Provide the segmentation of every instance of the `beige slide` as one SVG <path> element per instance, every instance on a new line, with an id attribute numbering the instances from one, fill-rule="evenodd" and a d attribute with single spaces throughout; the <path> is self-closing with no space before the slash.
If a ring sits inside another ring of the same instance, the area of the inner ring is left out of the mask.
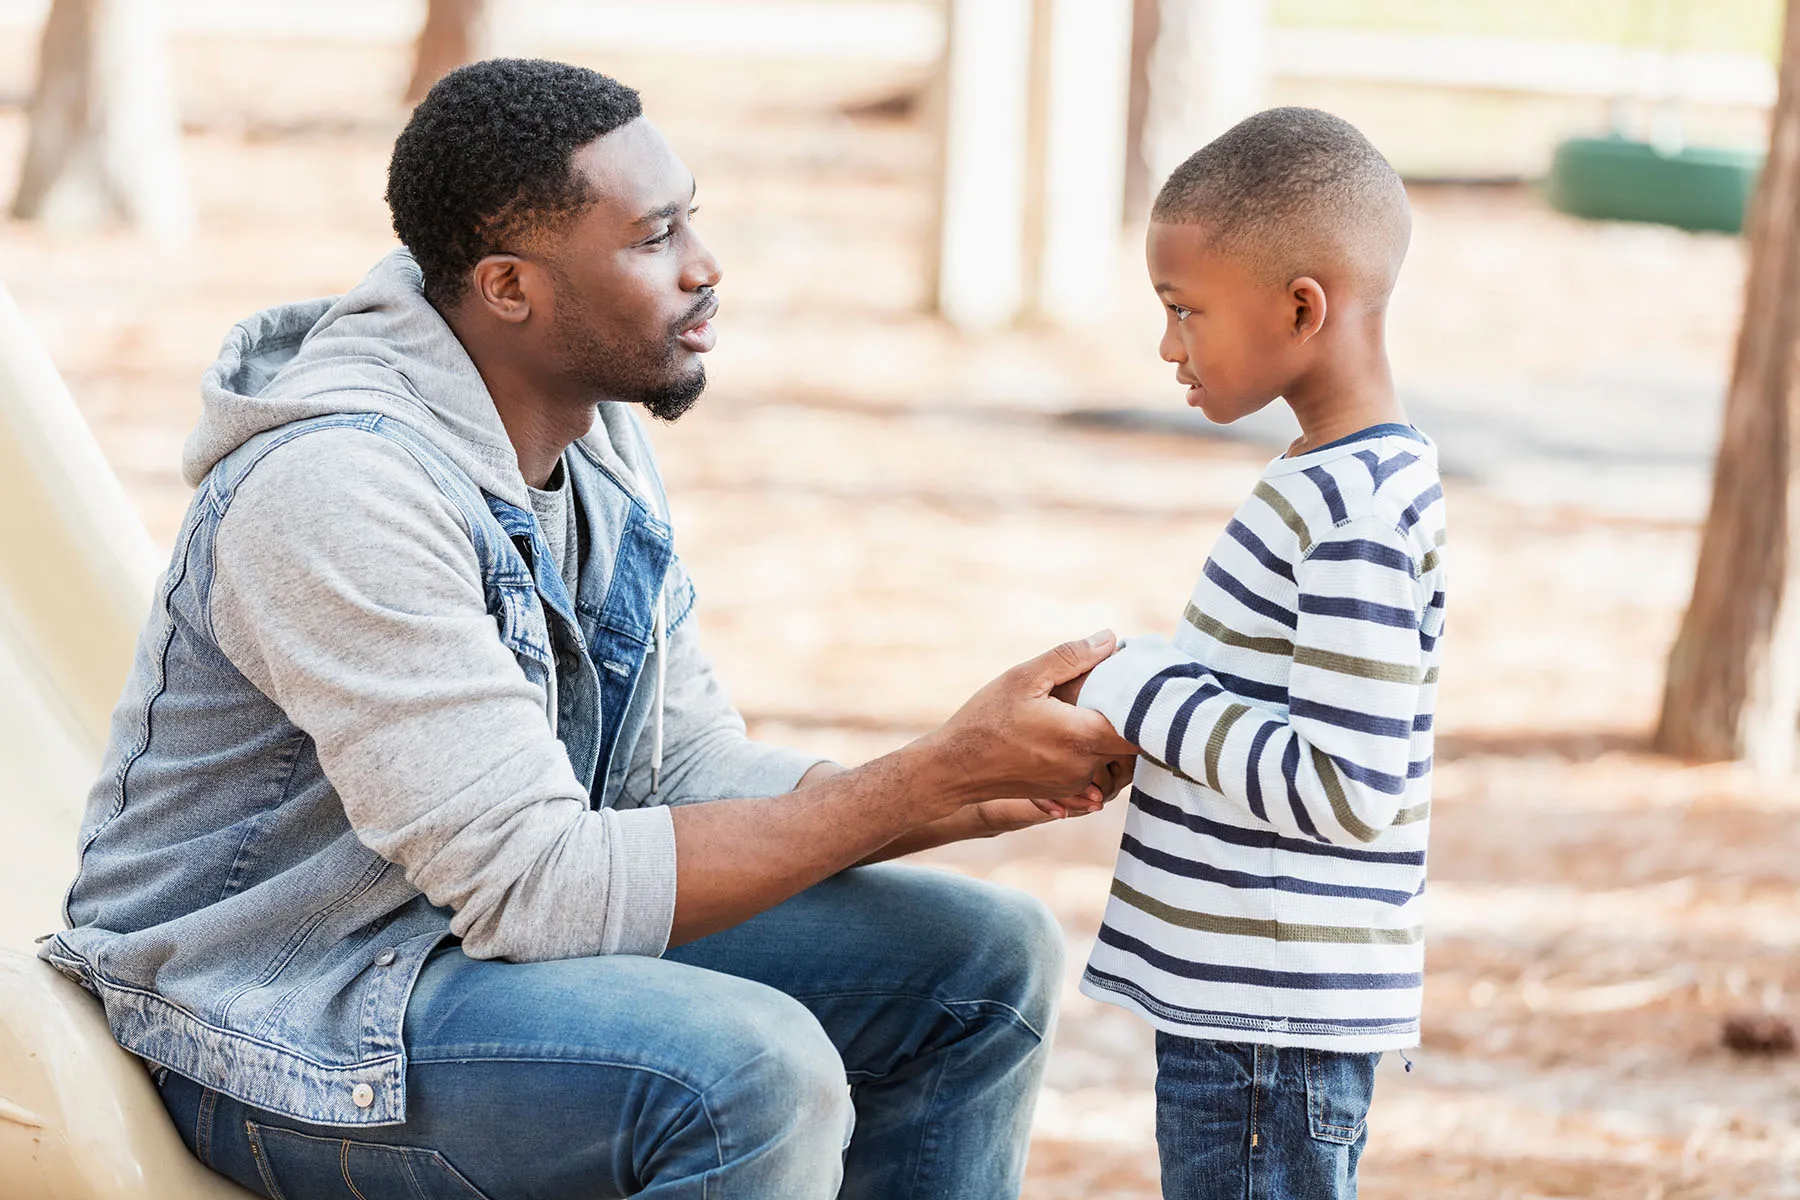
<path id="1" fill-rule="evenodd" d="M 32 956 L 31 938 L 60 927 L 60 899 L 72 873 L 81 801 L 95 770 L 111 707 L 121 688 L 159 564 L 157 554 L 49 359 L 5 290 L 0 290 L 0 814 L 0 1131 L 0 1200 L 240 1200 L 250 1194 L 202 1167 L 185 1149 L 156 1094 L 144 1064 L 114 1043 L 97 1000 Z"/>

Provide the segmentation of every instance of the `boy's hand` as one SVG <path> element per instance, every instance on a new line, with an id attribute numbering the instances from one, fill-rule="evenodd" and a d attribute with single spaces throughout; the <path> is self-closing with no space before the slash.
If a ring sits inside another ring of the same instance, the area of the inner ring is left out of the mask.
<path id="1" fill-rule="evenodd" d="M 1059 800 L 1035 800 L 1031 802 L 1046 817 L 1052 819 L 1084 815 L 1098 811 L 1132 781 L 1136 758 L 1128 755 L 1106 761 L 1100 765 L 1090 783 L 1081 795 Z"/>

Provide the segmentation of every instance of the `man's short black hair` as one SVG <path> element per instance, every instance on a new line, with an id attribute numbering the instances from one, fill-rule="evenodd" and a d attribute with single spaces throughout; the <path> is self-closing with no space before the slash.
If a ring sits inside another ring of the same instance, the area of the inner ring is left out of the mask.
<path id="1" fill-rule="evenodd" d="M 470 269 L 486 255 L 516 249 L 520 238 L 584 211 L 594 200 L 585 182 L 571 168 L 571 156 L 579 148 L 643 115 L 638 92 L 598 72 L 564 63 L 534 59 L 493 59 L 461 67 L 441 78 L 417 107 L 394 145 L 386 195 L 396 234 L 421 265 L 427 297 L 441 309 L 456 303 L 467 288 Z"/>
<path id="2" fill-rule="evenodd" d="M 1313 108 L 1287 107 L 1262 111 L 1240 122 L 1185 160 L 1162 186 L 1152 208 L 1154 222 L 1206 225 L 1213 243 L 1278 283 L 1336 264 L 1382 295 L 1392 288 L 1410 234 L 1410 215 L 1403 183 L 1386 159 L 1353 125 L 1331 114 Z"/>

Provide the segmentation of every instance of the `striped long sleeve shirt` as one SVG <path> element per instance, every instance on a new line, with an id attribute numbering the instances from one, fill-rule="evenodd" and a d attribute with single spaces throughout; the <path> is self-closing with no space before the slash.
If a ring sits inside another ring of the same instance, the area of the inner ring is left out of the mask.
<path id="1" fill-rule="evenodd" d="M 1434 447 L 1408 426 L 1386 425 L 1269 466 L 1214 548 L 1173 638 L 1136 637 L 1092 672 L 1079 698 L 1141 748 L 1111 898 L 1081 987 L 1086 994 L 1136 1011 L 1160 1029 L 1190 1037 L 1347 1051 L 1394 1049 L 1417 1045 L 1423 970 L 1422 914 L 1432 757 L 1432 721 L 1444 611 L 1444 509 Z"/>

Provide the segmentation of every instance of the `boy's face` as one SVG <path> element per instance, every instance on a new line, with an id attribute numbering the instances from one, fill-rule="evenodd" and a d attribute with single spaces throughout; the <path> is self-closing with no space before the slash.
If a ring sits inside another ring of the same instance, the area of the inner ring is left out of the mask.
<path id="1" fill-rule="evenodd" d="M 1279 396 L 1285 386 L 1298 375 L 1301 338 L 1296 337 L 1296 310 L 1288 287 L 1260 279 L 1238 261 L 1211 248 L 1209 230 L 1201 224 L 1150 223 L 1146 252 L 1150 277 L 1165 310 L 1165 330 L 1158 348 L 1163 359 L 1177 365 L 1176 380 L 1188 386 L 1187 403 L 1201 409 L 1210 421 L 1225 425 L 1260 409 Z"/>

